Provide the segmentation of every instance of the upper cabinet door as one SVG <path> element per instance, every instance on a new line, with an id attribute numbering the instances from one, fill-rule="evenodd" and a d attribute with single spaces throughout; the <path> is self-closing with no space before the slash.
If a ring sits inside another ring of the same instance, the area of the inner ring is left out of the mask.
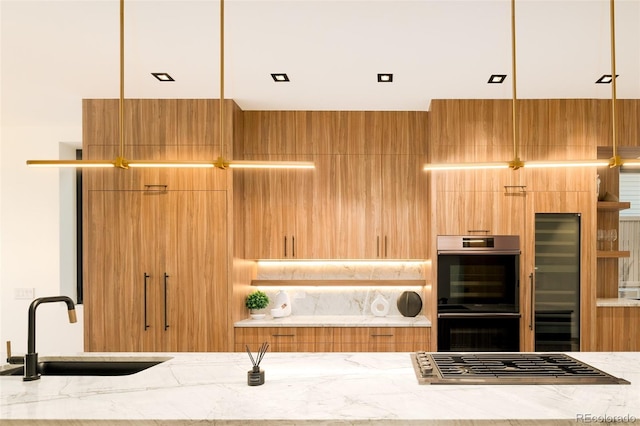
<path id="1" fill-rule="evenodd" d="M 381 220 L 379 209 L 382 193 L 380 176 L 381 164 L 379 155 L 333 155 L 317 157 L 317 193 L 314 208 L 313 239 L 319 250 L 313 256 L 317 258 L 340 259 L 371 259 L 379 257 L 382 249 Z"/>
<path id="2" fill-rule="evenodd" d="M 319 170 L 285 170 L 281 169 L 261 170 L 242 170 L 242 199 L 236 203 L 236 209 L 242 210 L 238 217 L 243 217 L 241 224 L 236 222 L 236 226 L 241 226 L 244 236 L 244 257 L 250 259 L 280 259 L 307 258 L 313 256 L 314 242 L 310 234 L 312 229 L 315 173 Z M 259 155 L 256 159 L 277 160 L 298 160 L 309 161 L 309 157 L 287 156 L 269 156 Z"/>
<path id="3" fill-rule="evenodd" d="M 429 248 L 430 220 L 429 213 L 429 176 L 421 169 L 425 161 L 425 156 L 415 155 L 383 155 L 381 172 L 383 197 L 380 206 L 382 218 L 382 230 L 383 246 L 379 257 L 395 259 L 421 259 L 428 258 Z"/>
<path id="4" fill-rule="evenodd" d="M 526 193 L 513 194 L 502 192 L 484 192 L 448 191 L 436 193 L 435 205 L 436 217 L 436 235 L 519 235 L 523 233 L 526 225 L 525 215 L 526 211 Z"/>

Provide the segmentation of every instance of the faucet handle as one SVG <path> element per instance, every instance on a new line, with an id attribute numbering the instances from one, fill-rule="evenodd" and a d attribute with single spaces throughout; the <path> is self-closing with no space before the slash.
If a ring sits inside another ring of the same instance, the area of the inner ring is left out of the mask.
<path id="1" fill-rule="evenodd" d="M 6 341 L 6 345 L 7 357 L 6 361 L 10 364 L 24 364 L 24 357 L 20 356 L 12 356 L 11 343 L 11 341 Z"/>
<path id="2" fill-rule="evenodd" d="M 75 309 L 68 309 L 68 314 L 69 322 L 71 323 L 75 323 L 77 322 L 77 318 Z"/>

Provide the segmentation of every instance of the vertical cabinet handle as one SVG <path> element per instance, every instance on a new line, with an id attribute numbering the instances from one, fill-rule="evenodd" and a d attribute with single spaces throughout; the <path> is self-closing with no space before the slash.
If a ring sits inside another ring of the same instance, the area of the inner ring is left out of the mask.
<path id="1" fill-rule="evenodd" d="M 169 327 L 168 321 L 167 306 L 167 294 L 168 280 L 169 276 L 165 271 L 164 276 L 164 328 L 166 331 Z"/>
<path id="2" fill-rule="evenodd" d="M 531 296 L 530 316 L 530 320 L 529 329 L 533 330 L 534 317 L 535 303 L 535 291 L 534 274 L 530 272 L 529 278 L 530 282 Z"/>
<path id="3" fill-rule="evenodd" d="M 296 256 L 295 236 L 292 235 L 291 238 L 292 249 L 291 250 L 291 258 L 295 258 Z M 284 237 L 284 258 L 288 257 L 288 249 L 287 244 L 288 246 L 288 240 L 286 234 Z"/>
<path id="4" fill-rule="evenodd" d="M 145 272 L 144 273 L 144 330 L 146 331 L 150 326 L 148 323 L 147 309 L 148 279 L 151 276 Z"/>
<path id="5" fill-rule="evenodd" d="M 388 256 L 388 250 L 387 237 L 385 234 L 384 239 L 384 257 L 387 258 Z"/>
<path id="6" fill-rule="evenodd" d="M 379 258 L 380 256 L 380 238 L 378 235 L 376 238 L 376 257 Z"/>

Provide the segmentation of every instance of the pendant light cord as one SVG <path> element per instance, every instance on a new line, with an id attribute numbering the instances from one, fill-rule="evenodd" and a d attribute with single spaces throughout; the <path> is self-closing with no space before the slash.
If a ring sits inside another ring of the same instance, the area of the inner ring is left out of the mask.
<path id="1" fill-rule="evenodd" d="M 515 0 L 511 0 L 511 41 L 512 71 L 512 92 L 513 96 L 512 101 L 512 134 L 514 154 L 514 162 L 519 162 L 518 137 L 517 108 L 517 98 L 516 75 L 516 50 L 515 15 Z"/>
<path id="2" fill-rule="evenodd" d="M 617 99 L 616 97 L 617 89 L 615 43 L 615 11 L 614 0 L 610 0 L 610 17 L 611 39 L 611 62 L 612 94 L 611 117 L 613 155 L 614 165 L 617 165 L 617 160 L 618 156 L 617 152 L 616 117 L 616 103 Z"/>
<path id="3" fill-rule="evenodd" d="M 118 120 L 119 124 L 119 155 L 115 158 L 114 166 L 118 168 L 125 169 L 129 169 L 129 164 L 124 157 L 124 77 L 124 0 L 120 0 L 120 41 L 119 45 L 120 55 L 120 83 L 119 106 L 119 116 Z"/>
<path id="4" fill-rule="evenodd" d="M 120 0 L 120 83 L 119 106 L 119 134 L 120 158 L 124 158 L 124 0 Z"/>
<path id="5" fill-rule="evenodd" d="M 224 159 L 224 152 L 225 148 L 224 139 L 224 67 L 224 44 L 224 0 L 220 0 L 220 104 L 219 108 L 220 114 L 220 122 L 219 126 L 220 130 L 220 135 L 221 155 Z"/>

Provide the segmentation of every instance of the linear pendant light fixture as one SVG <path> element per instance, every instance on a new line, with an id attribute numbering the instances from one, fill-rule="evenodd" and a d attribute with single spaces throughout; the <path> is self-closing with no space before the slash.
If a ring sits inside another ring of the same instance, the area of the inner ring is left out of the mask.
<path id="1" fill-rule="evenodd" d="M 578 167 L 595 167 L 616 166 L 614 159 L 608 160 L 593 160 L 589 159 L 583 160 L 553 161 L 522 161 L 519 156 L 518 130 L 517 121 L 516 52 L 515 17 L 515 0 L 511 0 L 511 23 L 512 65 L 512 124 L 513 158 L 511 161 L 495 162 L 481 162 L 449 164 L 424 164 L 424 171 L 464 170 L 485 169 L 509 169 L 516 170 L 524 167 L 529 168 L 555 168 Z M 615 69 L 612 74 L 615 75 Z"/>
<path id="2" fill-rule="evenodd" d="M 125 169 L 132 168 L 217 168 L 225 170 L 229 168 L 296 168 L 311 169 L 315 167 L 313 162 L 277 161 L 272 162 L 252 161 L 229 161 L 220 156 L 214 161 L 140 160 L 127 160 L 124 155 L 124 40 L 124 0 L 120 0 L 120 85 L 119 108 L 119 155 L 113 160 L 27 160 L 27 165 L 31 167 L 113 168 Z M 220 143 L 224 150 L 224 112 L 223 108 L 224 102 L 224 0 L 220 0 L 220 68 L 221 72 L 220 83 Z"/>

